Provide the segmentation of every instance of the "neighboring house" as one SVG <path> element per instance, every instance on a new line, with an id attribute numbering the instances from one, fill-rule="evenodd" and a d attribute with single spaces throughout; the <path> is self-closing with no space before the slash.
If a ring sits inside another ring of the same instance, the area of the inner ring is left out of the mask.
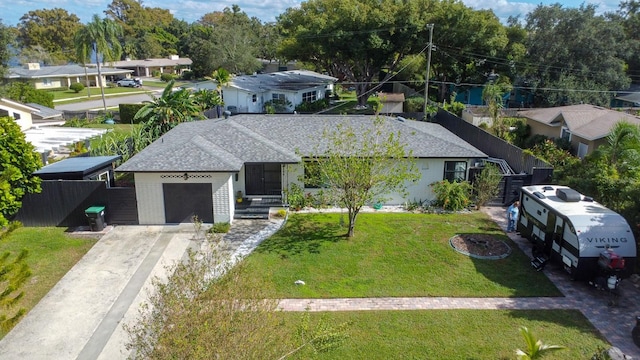
<path id="1" fill-rule="evenodd" d="M 188 221 L 195 213 L 205 222 L 230 222 L 234 217 L 236 193 L 241 192 L 245 197 L 282 199 L 285 190 L 295 183 L 303 187 L 306 193 L 319 190 L 305 186 L 301 181 L 304 171 L 305 160 L 329 145 L 321 134 L 327 129 L 335 129 L 339 123 L 357 129 L 371 128 L 375 116 L 303 115 L 239 115 L 223 119 L 207 120 L 182 123 L 117 168 L 116 172 L 134 173 L 139 224 L 161 224 Z M 407 184 L 408 196 L 389 194 L 388 204 L 403 204 L 409 201 L 430 200 L 434 198 L 430 184 L 444 179 L 467 180 L 471 165 L 488 156 L 438 124 L 385 117 L 385 131 L 397 133 L 416 159 L 418 170 L 423 174 L 419 181 Z"/>
<path id="2" fill-rule="evenodd" d="M 621 107 L 640 107 L 640 92 L 632 92 L 634 93 L 629 93 L 615 97 L 614 100 L 614 106 Z"/>
<path id="3" fill-rule="evenodd" d="M 382 109 L 380 111 L 381 114 L 394 114 L 403 113 L 403 107 L 405 99 L 404 93 L 384 93 L 380 92 L 382 93 L 378 93 L 378 97 L 380 100 L 382 105 Z"/>
<path id="4" fill-rule="evenodd" d="M 49 125 L 63 125 L 65 122 L 62 111 L 50 108 L 46 106 L 35 103 L 27 103 L 27 105 L 37 109 L 38 111 L 32 113 L 32 125 L 42 126 Z"/>
<path id="5" fill-rule="evenodd" d="M 140 60 L 135 60 L 127 59 L 123 61 L 118 61 L 111 63 L 114 67 L 131 70 L 133 72 L 133 76 L 151 77 L 154 72 L 165 73 L 180 75 L 185 71 L 190 71 L 192 63 L 192 60 L 188 58 L 181 58 L 177 55 L 172 55 L 167 58 L 155 58 Z"/>
<path id="6" fill-rule="evenodd" d="M 32 113 L 40 111 L 37 108 L 11 100 L 3 98 L 0 98 L 0 117 L 4 117 L 6 116 L 14 118 L 16 122 L 20 127 L 23 131 L 32 127 Z"/>
<path id="7" fill-rule="evenodd" d="M 293 112 L 296 106 L 304 102 L 311 102 L 325 98 L 326 94 L 332 92 L 336 78 L 311 71 L 301 70 L 290 71 L 261 74 L 237 76 L 233 77 L 228 84 L 222 87 L 223 98 L 226 109 L 234 113 L 264 113 L 265 104 L 269 102 L 280 102 L 286 105 L 286 109 L 279 112 Z M 195 89 L 216 89 L 216 83 L 209 81 L 196 84 Z"/>
<path id="8" fill-rule="evenodd" d="M 461 118 L 467 122 L 479 127 L 483 123 L 485 123 L 487 127 L 491 127 L 493 124 L 493 120 L 489 112 L 489 108 L 486 106 L 468 106 L 463 109 Z M 500 109 L 500 115 L 502 118 L 509 117 L 517 117 L 518 115 L 517 110 L 513 109 Z"/>
<path id="9" fill-rule="evenodd" d="M 262 72 L 265 73 L 281 72 L 282 71 L 298 70 L 299 69 L 297 61 L 290 61 L 286 63 L 283 63 L 277 60 L 273 60 L 259 59 L 262 65 Z"/>
<path id="10" fill-rule="evenodd" d="M 587 104 L 575 105 L 549 108 L 533 109 L 519 112 L 518 114 L 526 119 L 526 123 L 530 126 L 532 135 L 539 134 L 552 138 L 565 138 L 570 142 L 578 157 L 582 158 L 593 151 L 599 146 L 607 142 L 607 137 L 614 125 L 620 121 L 626 121 L 633 124 L 640 125 L 640 117 L 631 115 L 621 112 Z"/>
<path id="11" fill-rule="evenodd" d="M 72 64 L 57 66 L 45 66 L 41 67 L 38 63 L 30 63 L 23 67 L 15 67 L 9 68 L 5 77 L 10 80 L 15 80 L 26 81 L 30 83 L 37 89 L 48 89 L 67 88 L 74 83 L 81 83 L 86 86 L 88 82 L 90 87 L 98 87 L 98 72 L 96 67 L 84 67 L 76 64 Z M 125 77 L 133 71 L 130 70 L 108 67 L 101 67 L 102 80 L 102 84 L 107 84 L 107 78 Z"/>

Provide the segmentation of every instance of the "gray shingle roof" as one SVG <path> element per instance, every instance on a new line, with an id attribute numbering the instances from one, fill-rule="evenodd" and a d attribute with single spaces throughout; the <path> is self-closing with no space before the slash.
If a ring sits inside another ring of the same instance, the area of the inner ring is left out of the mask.
<path id="1" fill-rule="evenodd" d="M 336 129 L 339 124 L 350 127 L 357 131 L 372 126 L 375 116 L 297 115 L 240 115 L 224 119 L 196 121 L 179 125 L 122 165 L 116 170 L 121 172 L 199 171 L 203 172 L 208 171 L 216 172 L 239 171 L 244 163 L 276 162 L 281 163 L 298 163 L 302 156 L 310 156 L 317 152 L 322 152 L 327 146 L 322 134 L 325 129 Z M 464 141 L 438 124 L 413 121 L 409 120 L 399 121 L 393 118 L 386 118 L 385 129 L 400 134 L 401 139 L 413 153 L 413 157 L 426 158 L 480 158 L 487 155 Z"/>
<path id="2" fill-rule="evenodd" d="M 35 103 L 27 103 L 27 105 L 35 108 L 39 110 L 38 112 L 33 114 L 35 116 L 42 119 L 48 119 L 60 117 L 62 116 L 63 112 L 59 110 L 54 109 Z"/>
<path id="3" fill-rule="evenodd" d="M 623 121 L 640 126 L 640 117 L 631 115 L 618 111 L 587 104 L 582 104 L 559 107 L 534 109 L 519 112 L 520 115 L 532 120 L 551 126 L 560 126 L 564 123 L 572 133 L 585 139 L 590 140 L 595 140 L 603 138 L 607 136 L 616 123 Z"/>
<path id="4" fill-rule="evenodd" d="M 301 70 L 291 70 L 293 71 L 274 72 L 274 73 L 250 75 L 237 76 L 232 79 L 228 86 L 244 90 L 250 92 L 255 92 L 259 93 L 263 91 L 270 90 L 296 91 L 315 87 L 321 85 L 332 84 L 339 79 L 311 71 Z"/>

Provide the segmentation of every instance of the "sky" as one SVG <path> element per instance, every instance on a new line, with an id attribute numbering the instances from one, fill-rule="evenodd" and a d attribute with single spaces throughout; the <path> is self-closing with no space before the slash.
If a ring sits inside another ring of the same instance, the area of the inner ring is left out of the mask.
<path id="1" fill-rule="evenodd" d="M 170 10 L 174 17 L 191 23 L 197 20 L 203 15 L 210 12 L 218 11 L 236 4 L 251 17 L 256 17 L 263 22 L 274 22 L 276 17 L 288 8 L 297 6 L 302 0 L 220 0 L 216 1 L 208 0 L 143 0 L 143 5 L 149 7 L 157 7 Z M 11 26 L 17 25 L 23 15 L 32 10 L 62 8 L 78 16 L 83 23 L 89 21 L 93 14 L 98 14 L 102 17 L 111 0 L 0 0 L 0 19 L 4 25 Z M 598 0 L 594 1 L 572 0 L 462 0 L 466 5 L 475 9 L 492 9 L 504 24 L 509 16 L 519 16 L 523 18 L 539 4 L 547 5 L 555 3 L 562 3 L 565 8 L 578 7 L 583 3 L 597 5 L 600 13 L 615 11 L 618 7 L 620 0 Z"/>

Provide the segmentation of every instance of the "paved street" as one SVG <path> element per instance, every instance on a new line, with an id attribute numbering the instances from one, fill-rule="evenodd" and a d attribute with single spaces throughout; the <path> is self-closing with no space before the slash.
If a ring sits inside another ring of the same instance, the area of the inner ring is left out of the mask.
<path id="1" fill-rule="evenodd" d="M 72 103 L 60 105 L 56 105 L 54 109 L 60 110 L 75 111 L 98 110 L 103 109 L 102 99 L 100 95 L 92 95 L 91 100 L 76 103 Z M 106 97 L 107 107 L 116 107 L 121 103 L 140 103 L 147 100 L 152 100 L 148 93 L 139 93 L 134 95 L 111 97 Z M 162 89 L 153 91 L 157 95 L 161 93 Z"/>

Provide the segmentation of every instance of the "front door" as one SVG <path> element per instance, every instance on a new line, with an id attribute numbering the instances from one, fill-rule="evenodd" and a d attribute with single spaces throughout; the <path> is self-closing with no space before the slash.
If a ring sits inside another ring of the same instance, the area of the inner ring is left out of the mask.
<path id="1" fill-rule="evenodd" d="M 262 164 L 245 164 L 245 189 L 247 195 L 281 195 L 281 173 L 280 164 L 276 163 L 266 163 Z"/>

